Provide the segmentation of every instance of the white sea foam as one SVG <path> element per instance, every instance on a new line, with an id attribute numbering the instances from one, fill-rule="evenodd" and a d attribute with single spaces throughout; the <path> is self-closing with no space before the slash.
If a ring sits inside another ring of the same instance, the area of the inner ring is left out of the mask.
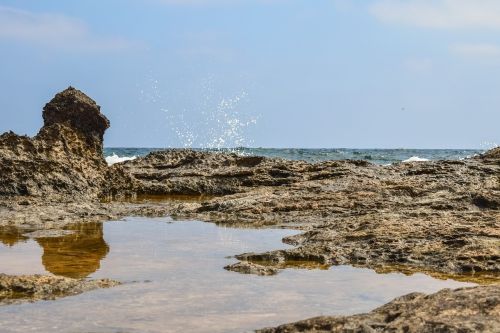
<path id="1" fill-rule="evenodd" d="M 429 161 L 429 159 L 423 158 L 417 157 L 419 156 L 413 156 L 407 159 L 402 161 L 403 163 L 414 162 L 424 162 Z"/>
<path id="2" fill-rule="evenodd" d="M 110 166 L 117 163 L 121 163 L 121 162 L 133 160 L 137 158 L 137 156 L 127 157 L 121 157 L 113 153 L 113 155 L 105 157 L 105 159 L 108 165 Z"/>

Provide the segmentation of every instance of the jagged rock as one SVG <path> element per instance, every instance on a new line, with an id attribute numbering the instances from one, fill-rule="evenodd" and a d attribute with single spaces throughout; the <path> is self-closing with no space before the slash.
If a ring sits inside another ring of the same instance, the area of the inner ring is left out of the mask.
<path id="1" fill-rule="evenodd" d="M 274 256 L 277 268 L 291 261 L 308 262 L 315 261 L 323 265 L 354 264 L 379 270 L 424 271 L 431 273 L 456 275 L 469 274 L 471 278 L 500 280 L 500 225 L 500 167 L 493 151 L 483 155 L 490 156 L 486 164 L 481 157 L 460 161 L 445 161 L 414 163 L 402 163 L 390 166 L 381 166 L 353 161 L 331 161 L 313 164 L 300 161 L 286 161 L 279 159 L 241 157 L 233 154 L 221 154 L 187 150 L 166 150 L 123 164 L 123 171 L 131 177 L 138 194 L 197 194 L 218 195 L 197 205 L 183 206 L 168 211 L 183 216 L 222 223 L 236 223 L 256 226 L 276 224 L 303 229 L 305 233 L 285 239 L 287 243 L 298 246 L 291 249 L 276 251 L 243 259 L 257 262 L 264 257 Z"/>
<path id="2" fill-rule="evenodd" d="M 485 160 L 495 160 L 498 162 L 500 162 L 500 147 L 497 147 L 490 150 L 485 153 L 480 155 L 479 158 Z"/>
<path id="3" fill-rule="evenodd" d="M 0 305 L 27 302 L 31 302 L 39 300 L 52 300 L 57 298 L 75 295 L 98 288 L 107 288 L 119 285 L 120 283 L 116 281 L 108 279 L 89 280 L 81 279 L 75 279 L 57 276 L 37 275 L 9 276 L 11 275 L 0 274 Z"/>
<path id="4" fill-rule="evenodd" d="M 224 195 L 241 192 L 260 186 L 274 186 L 289 185 L 303 178 L 300 170 L 308 163 L 296 161 L 288 161 L 250 156 L 239 156 L 235 154 L 210 153 L 185 149 L 171 149 L 152 153 L 143 158 L 128 162 L 121 165 L 125 173 L 130 175 L 135 181 L 135 192 L 140 195 L 145 194 L 165 195 L 174 194 L 199 195 Z"/>
<path id="5" fill-rule="evenodd" d="M 314 332 L 320 333 L 333 332 L 339 333 L 356 332 L 360 333 L 379 332 L 407 332 L 411 333 L 438 332 L 462 332 L 466 333 L 481 332 L 499 332 L 500 324 L 500 288 L 496 286 L 465 288 L 453 290 L 445 289 L 431 295 L 427 295 L 419 293 L 414 293 L 397 298 L 391 302 L 366 314 L 341 317 L 319 317 L 271 328 L 258 330 L 259 333 L 281 333 Z"/>
<path id="6" fill-rule="evenodd" d="M 46 105 L 43 112 L 44 126 L 34 138 L 19 136 L 11 132 L 5 133 L 0 136 L 0 195 L 6 196 L 69 197 L 90 197 L 97 198 L 101 191 L 108 172 L 107 166 L 102 155 L 103 139 L 104 132 L 109 126 L 109 122 L 100 112 L 99 107 L 91 98 L 71 87 L 55 96 L 53 100 Z"/>
<path id="7" fill-rule="evenodd" d="M 278 273 L 278 269 L 272 267 L 268 267 L 261 265 L 249 262 L 243 261 L 245 262 L 240 262 L 233 264 L 225 266 L 224 269 L 231 271 L 240 273 L 245 274 L 253 274 L 261 276 L 266 276 L 275 275 Z"/>
<path id="8" fill-rule="evenodd" d="M 103 138 L 105 130 L 109 128 L 110 124 L 108 119 L 100 113 L 100 106 L 97 105 L 96 102 L 80 91 L 70 86 L 69 88 L 57 94 L 50 102 L 45 105 L 43 113 L 44 125 L 41 132 L 52 125 L 63 124 L 82 133 L 86 137 L 90 147 L 96 149 L 98 153 L 102 153 Z"/>
<path id="9" fill-rule="evenodd" d="M 433 274 L 467 275 L 471 279 L 499 280 L 500 264 L 500 211 L 499 207 L 500 179 L 500 166 L 493 157 L 485 164 L 480 157 L 466 160 L 398 164 L 390 166 L 380 166 L 354 161 L 331 161 L 313 164 L 300 161 L 248 157 L 188 150 L 166 150 L 108 168 L 93 188 L 88 186 L 89 178 L 100 173 L 80 172 L 63 184 L 73 184 L 80 176 L 86 183 L 76 188 L 93 189 L 96 196 L 165 195 L 165 204 L 150 204 L 136 209 L 133 205 L 100 205 L 91 209 L 77 209 L 83 204 L 71 205 L 76 218 L 96 219 L 133 214 L 157 215 L 172 215 L 216 222 L 257 226 L 277 224 L 302 229 L 304 233 L 286 238 L 286 242 L 297 247 L 262 255 L 277 257 L 278 267 L 292 261 L 307 262 L 316 261 L 322 265 L 353 264 L 378 270 L 423 271 Z M 0 216 L 5 223 L 24 221 L 37 224 L 60 219 L 69 220 L 73 213 L 63 212 L 70 206 L 56 207 L 52 201 L 49 208 L 5 204 L 9 209 L 0 209 Z M 198 195 L 217 195 L 197 202 L 183 203 L 167 201 L 171 194 Z M 31 141 L 15 135 L 16 147 L 30 146 Z M 54 175 L 62 175 L 78 173 L 69 166 Z M 41 183 L 47 182 L 55 173 L 38 174 Z M 39 210 L 54 211 L 54 214 L 42 214 Z"/>

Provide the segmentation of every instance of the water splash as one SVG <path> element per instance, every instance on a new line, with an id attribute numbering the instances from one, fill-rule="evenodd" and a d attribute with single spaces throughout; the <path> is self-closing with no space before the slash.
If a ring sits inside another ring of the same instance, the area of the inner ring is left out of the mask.
<path id="1" fill-rule="evenodd" d="M 138 86 L 139 89 L 140 99 L 143 102 L 154 104 L 162 101 L 162 97 L 159 86 L 159 82 L 153 74 L 151 70 L 146 77 L 146 85 L 143 87 Z"/>
<path id="2" fill-rule="evenodd" d="M 422 158 L 417 156 L 413 156 L 409 158 L 402 161 L 403 163 L 418 162 L 426 162 L 430 160 L 426 158 Z"/>
<path id="3" fill-rule="evenodd" d="M 480 144 L 480 147 L 486 151 L 487 150 L 493 149 L 500 146 L 497 142 L 489 141 L 485 141 Z"/>
<path id="4" fill-rule="evenodd" d="M 174 135 L 182 148 L 200 148 L 216 150 L 229 149 L 236 152 L 240 151 L 239 147 L 250 146 L 254 143 L 248 136 L 248 129 L 256 124 L 259 117 L 245 110 L 244 106 L 249 102 L 249 93 L 244 90 L 234 91 L 230 94 L 221 94 L 213 77 L 205 78 L 189 96 L 178 95 L 168 97 L 162 93 L 163 89 L 160 81 L 151 74 L 147 79 L 147 88 L 140 89 L 141 102 L 151 104 L 164 116 L 166 128 L 170 135 Z M 168 143 L 165 147 L 172 147 Z M 178 107 L 179 104 L 186 107 Z M 187 100 L 182 101 L 183 97 Z"/>
<path id="5" fill-rule="evenodd" d="M 200 147 L 205 148 L 218 149 L 225 148 L 236 148 L 250 145 L 250 141 L 245 132 L 246 128 L 257 123 L 257 117 L 248 116 L 240 113 L 239 108 L 240 104 L 246 101 L 248 94 L 244 91 L 230 98 L 222 98 L 213 111 L 203 112 L 206 118 L 205 122 L 208 130 L 207 140 L 205 146 Z"/>
<path id="6" fill-rule="evenodd" d="M 123 156 L 125 157 L 119 156 L 115 153 L 112 154 L 112 155 L 104 157 L 107 163 L 109 167 L 110 166 L 114 164 L 123 162 L 133 160 L 137 158 L 137 156 L 129 156 L 131 157 Z"/>

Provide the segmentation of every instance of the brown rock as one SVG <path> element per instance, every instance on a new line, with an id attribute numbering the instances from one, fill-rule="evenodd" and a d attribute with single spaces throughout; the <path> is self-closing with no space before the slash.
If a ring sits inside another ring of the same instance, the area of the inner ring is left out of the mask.
<path id="1" fill-rule="evenodd" d="M 99 152 L 102 153 L 102 149 L 103 137 L 105 130 L 109 128 L 110 124 L 108 119 L 100 113 L 100 106 L 97 105 L 96 102 L 80 91 L 72 87 L 70 87 L 65 90 L 57 94 L 50 102 L 45 105 L 43 113 L 44 125 L 42 132 L 48 127 L 58 124 L 63 124 L 82 133 L 86 137 L 91 149 L 100 149 Z"/>
<path id="2" fill-rule="evenodd" d="M 278 269 L 271 267 L 267 267 L 265 266 L 243 261 L 245 262 L 240 262 L 233 264 L 225 266 L 224 269 L 231 271 L 238 272 L 244 274 L 253 274 L 261 276 L 266 276 L 275 275 L 278 273 Z"/>
<path id="3" fill-rule="evenodd" d="M 109 288 L 120 284 L 119 282 L 107 279 L 93 280 L 75 279 L 55 276 L 37 275 L 11 276 L 0 273 L 0 305 L 27 302 L 31 302 L 39 300 L 52 300 L 57 298 L 75 295 L 98 288 Z"/>
<path id="4" fill-rule="evenodd" d="M 381 166 L 351 161 L 331 161 L 313 164 L 304 162 L 262 158 L 249 161 L 238 155 L 199 152 L 188 150 L 168 150 L 153 153 L 144 158 L 122 164 L 123 171 L 131 177 L 138 194 L 168 194 L 221 195 L 196 205 L 179 206 L 168 213 L 215 222 L 253 226 L 278 225 L 303 229 L 303 234 L 286 238 L 286 242 L 298 246 L 292 249 L 275 251 L 242 259 L 257 263 L 266 258 L 273 258 L 269 263 L 277 268 L 293 263 L 324 265 L 352 264 L 382 271 L 398 270 L 406 272 L 423 271 L 434 274 L 464 275 L 473 280 L 498 280 L 500 269 L 500 205 L 500 164 L 475 158 L 462 161 L 442 161 Z"/>
<path id="5" fill-rule="evenodd" d="M 0 195 L 7 196 L 33 196 L 49 198 L 53 196 L 97 198 L 100 194 L 108 169 L 102 154 L 104 130 L 109 127 L 109 122 L 100 112 L 95 102 L 79 91 L 71 87 L 56 95 L 44 108 L 44 126 L 34 138 L 19 136 L 11 132 L 5 133 L 0 136 Z"/>
<path id="6" fill-rule="evenodd" d="M 319 317 L 271 328 L 258 330 L 259 333 L 332 332 L 342 333 L 353 332 L 406 332 L 410 333 L 427 332 L 499 332 L 500 326 L 500 288 L 496 286 L 465 288 L 455 290 L 445 289 L 431 295 L 427 295 L 419 293 L 414 293 L 397 298 L 391 302 L 366 314 L 343 317 Z"/>
<path id="7" fill-rule="evenodd" d="M 480 159 L 487 160 L 495 160 L 498 162 L 500 162 L 500 147 L 497 147 L 490 150 L 479 156 Z"/>

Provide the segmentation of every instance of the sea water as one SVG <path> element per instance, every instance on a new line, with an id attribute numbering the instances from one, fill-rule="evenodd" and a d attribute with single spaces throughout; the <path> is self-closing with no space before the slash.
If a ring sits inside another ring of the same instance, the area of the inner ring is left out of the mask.
<path id="1" fill-rule="evenodd" d="M 383 165 L 404 162 L 435 160 L 458 160 L 467 158 L 481 153 L 485 150 L 457 149 L 359 149 L 337 148 L 312 149 L 298 148 L 243 148 L 201 149 L 195 149 L 202 151 L 213 151 L 223 153 L 235 153 L 243 155 L 252 155 L 293 160 L 304 160 L 308 162 L 318 162 L 330 160 L 342 160 L 346 159 L 361 160 L 366 160 L 372 163 Z M 154 151 L 163 150 L 160 148 L 105 148 L 104 153 L 109 165 L 142 156 Z"/>

